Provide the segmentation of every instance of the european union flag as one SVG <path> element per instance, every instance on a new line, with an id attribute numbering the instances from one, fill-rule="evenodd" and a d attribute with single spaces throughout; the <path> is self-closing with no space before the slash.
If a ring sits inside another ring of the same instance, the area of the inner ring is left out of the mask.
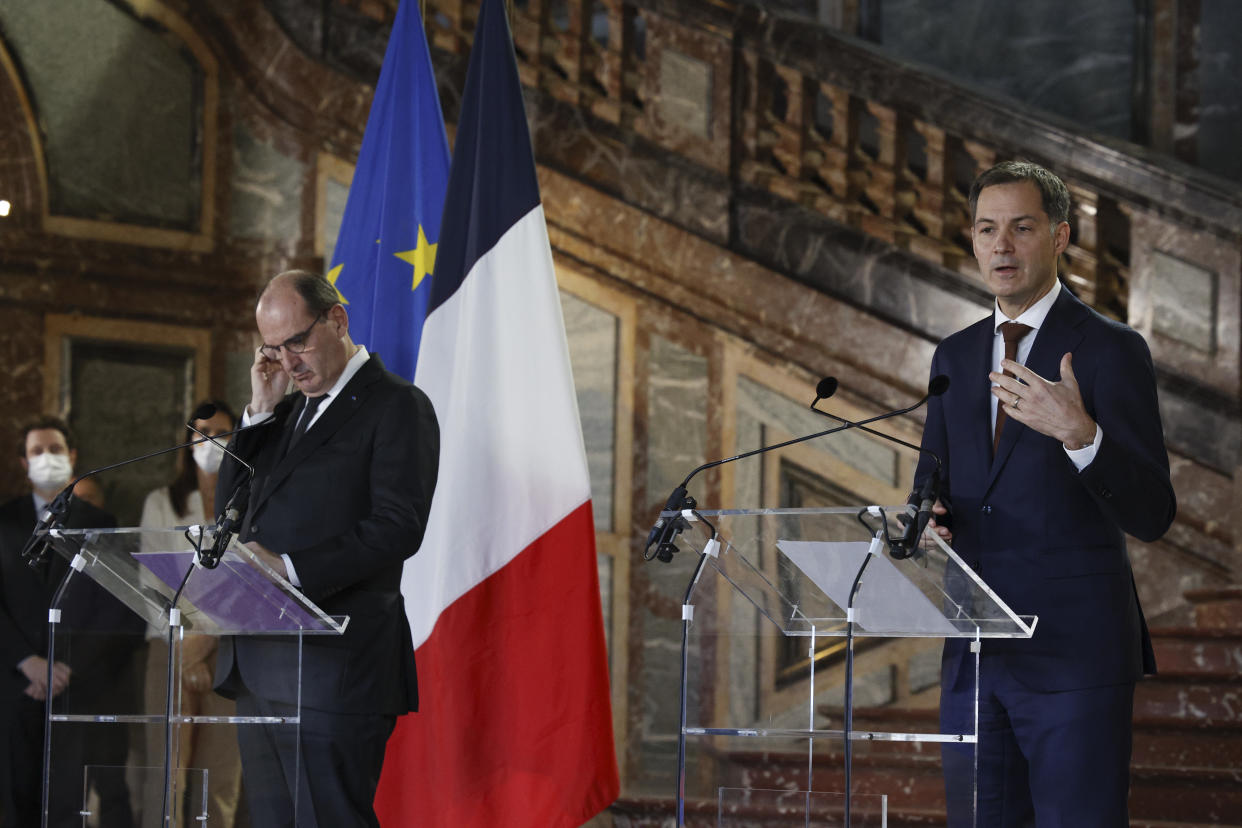
<path id="1" fill-rule="evenodd" d="M 388 370 L 413 380 L 434 267 L 450 157 L 430 56 L 417 2 L 408 0 L 400 4 L 393 26 L 328 275 L 348 307 L 352 339 L 381 354 Z"/>

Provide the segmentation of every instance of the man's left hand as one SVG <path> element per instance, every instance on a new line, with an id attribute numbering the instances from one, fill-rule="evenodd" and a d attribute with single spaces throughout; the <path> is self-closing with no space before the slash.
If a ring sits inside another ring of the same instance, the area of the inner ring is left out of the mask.
<path id="1" fill-rule="evenodd" d="M 1022 423 L 1040 433 L 1058 440 L 1069 450 L 1076 450 L 1093 443 L 1096 432 L 1096 423 L 1086 412 L 1077 380 L 1073 372 L 1071 353 L 1065 353 L 1060 364 L 1061 382 L 1053 382 L 1045 379 L 1025 366 L 1007 359 L 1002 361 L 1002 367 L 1013 373 L 1014 378 L 994 371 L 988 376 L 995 385 L 990 389 L 1009 417 Z"/>
<path id="2" fill-rule="evenodd" d="M 283 558 L 269 550 L 261 544 L 255 541 L 250 541 L 243 545 L 252 552 L 269 567 L 285 578 L 289 578 Z"/>

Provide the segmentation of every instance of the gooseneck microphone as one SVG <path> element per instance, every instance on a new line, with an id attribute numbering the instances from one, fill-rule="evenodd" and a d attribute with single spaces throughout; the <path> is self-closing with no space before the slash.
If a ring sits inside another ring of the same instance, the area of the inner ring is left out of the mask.
<path id="1" fill-rule="evenodd" d="M 888 412 L 857 422 L 836 419 L 843 424 L 833 428 L 763 447 L 730 457 L 706 463 L 694 469 L 671 494 L 663 511 L 668 512 L 678 512 L 696 506 L 694 499 L 687 494 L 687 485 L 701 471 L 749 457 L 850 429 L 861 429 L 882 436 L 886 435 L 864 428 L 868 424 L 908 413 L 925 404 L 930 397 L 944 393 L 949 383 L 948 377 L 938 376 L 929 385 L 928 393 L 912 406 Z M 676 552 L 676 537 L 688 526 L 679 514 L 668 518 L 660 517 L 649 533 L 644 553 L 645 561 L 656 557 L 663 562 L 670 562 Z M 836 378 L 828 377 L 818 383 L 816 389 L 816 398 L 812 405 L 835 394 L 839 386 Z M 825 416 L 833 416 L 814 409 Z"/>
<path id="2" fill-rule="evenodd" d="M 891 558 L 900 559 L 907 558 L 915 552 L 919 541 L 932 515 L 932 508 L 938 499 L 940 490 L 942 461 L 934 452 L 888 434 L 867 427 L 859 422 L 853 426 L 865 432 L 930 456 L 935 461 L 936 466 L 920 487 L 912 493 L 903 512 L 898 519 L 905 529 L 900 537 L 894 539 L 885 529 L 885 537 Z M 811 411 L 843 424 L 850 424 L 850 421 L 816 407 L 819 401 L 830 396 L 839 387 L 835 377 L 826 377 L 817 384 L 817 396 L 810 406 Z M 949 389 L 950 379 L 944 374 L 935 376 L 929 383 L 926 394 L 915 408 L 932 398 L 943 394 Z M 830 393 L 822 393 L 830 388 Z"/>
<path id="3" fill-rule="evenodd" d="M 41 513 L 34 529 L 24 545 L 21 553 L 24 560 L 31 566 L 39 566 L 44 562 L 49 545 L 46 534 L 47 530 L 60 527 L 72 501 L 74 487 L 82 480 L 100 473 L 176 451 L 211 440 L 211 441 L 264 425 L 275 418 L 268 418 L 261 422 L 241 427 L 220 435 L 215 438 L 204 437 L 90 470 L 75 478 L 50 501 Z"/>
<path id="4" fill-rule="evenodd" d="M 704 470 L 762 453 L 830 434 L 845 428 L 838 427 L 747 452 L 731 457 L 706 463 L 694 469 L 673 491 L 667 500 L 663 512 L 680 512 L 686 509 L 693 509 L 696 505 L 695 499 L 687 495 L 687 487 L 692 478 Z M 644 551 L 644 560 L 656 558 L 662 562 L 671 562 L 676 551 L 676 538 L 687 526 L 685 520 L 678 514 L 667 518 L 659 516 L 649 533 Z M 836 379 L 828 378 L 832 380 L 830 388 L 822 380 L 817 390 L 817 401 L 836 392 Z"/>

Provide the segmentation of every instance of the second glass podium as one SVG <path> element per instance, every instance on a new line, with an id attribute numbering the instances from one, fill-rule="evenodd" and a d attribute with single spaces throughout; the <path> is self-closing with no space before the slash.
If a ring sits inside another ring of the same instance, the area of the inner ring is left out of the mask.
<path id="1" fill-rule="evenodd" d="M 855 653 L 882 639 L 969 638 L 977 677 L 979 648 L 987 638 L 1031 638 L 1038 619 L 1018 616 L 931 531 L 909 558 L 893 557 L 877 528 L 900 534 L 902 527 L 891 519 L 902 507 L 665 512 L 663 519 L 682 521 L 681 553 L 701 556 L 684 599 L 677 805 L 677 823 L 739 828 L 778 814 L 811 828 L 886 826 L 895 807 L 915 817 L 943 795 L 939 757 L 943 747 L 968 752 L 972 769 L 977 738 L 977 705 L 972 727 L 942 733 L 935 715 L 901 715 L 855 722 Z"/>

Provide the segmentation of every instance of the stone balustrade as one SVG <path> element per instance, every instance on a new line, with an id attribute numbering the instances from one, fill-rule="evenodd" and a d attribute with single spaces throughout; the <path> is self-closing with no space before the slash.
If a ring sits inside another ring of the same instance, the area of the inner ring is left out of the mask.
<path id="1" fill-rule="evenodd" d="M 967 190 L 976 174 L 1002 158 L 1027 158 L 1047 165 L 1065 178 L 1073 194 L 1073 234 L 1061 271 L 1074 292 L 1105 314 L 1130 324 L 1146 335 L 1174 408 L 1193 402 L 1209 412 L 1203 424 L 1174 424 L 1170 442 L 1212 467 L 1231 474 L 1242 448 L 1238 417 L 1242 243 L 1242 197 L 1224 182 L 1176 160 L 1106 137 L 1082 134 L 1072 123 L 952 82 L 933 71 L 903 63 L 859 40 L 798 20 L 776 17 L 755 6 L 691 0 L 518 0 L 509 7 L 523 82 L 529 87 L 539 160 L 567 167 L 627 200 L 818 288 L 861 305 L 934 341 L 987 307 L 970 247 Z M 426 0 L 428 28 L 436 48 L 464 55 L 478 4 L 472 0 Z M 664 172 L 635 187 L 632 170 L 601 157 L 623 148 L 625 156 L 657 156 Z M 866 251 L 861 257 L 823 255 L 815 242 L 829 234 Z M 591 136 L 592 149 L 569 151 L 568 127 Z M 867 272 L 882 258 L 892 278 Z M 569 116 L 545 117 L 559 105 Z M 602 158 L 582 164 L 589 151 Z"/>

